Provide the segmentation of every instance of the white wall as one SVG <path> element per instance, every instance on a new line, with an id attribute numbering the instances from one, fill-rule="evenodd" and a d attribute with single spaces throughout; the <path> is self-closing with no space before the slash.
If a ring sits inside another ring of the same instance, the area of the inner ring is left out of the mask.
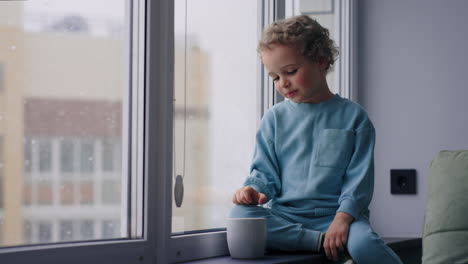
<path id="1" fill-rule="evenodd" d="M 375 157 L 376 167 L 376 177 L 374 198 L 371 207 L 371 220 L 375 229 L 381 236 L 392 237 L 404 236 L 411 237 L 422 235 L 427 184 L 428 168 L 431 161 L 440 150 L 468 149 L 468 16 L 468 1 L 460 0 L 441 1 L 437 0 L 359 0 L 359 102 L 365 107 L 374 123 L 377 133 L 377 139 Z M 391 168 L 415 168 L 418 174 L 417 195 L 408 196 L 390 195 L 390 172 Z"/>

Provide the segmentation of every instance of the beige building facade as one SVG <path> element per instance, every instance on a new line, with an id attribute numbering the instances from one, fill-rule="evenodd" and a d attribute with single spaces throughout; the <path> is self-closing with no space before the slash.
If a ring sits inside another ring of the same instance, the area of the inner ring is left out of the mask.
<path id="1" fill-rule="evenodd" d="M 122 170 L 122 151 L 127 151 L 127 139 L 123 138 L 123 130 L 128 128 L 123 116 L 124 107 L 129 94 L 130 55 L 128 37 L 124 34 L 94 35 L 86 31 L 69 31 L 44 25 L 41 30 L 25 31 L 22 6 L 1 3 L 0 14 L 0 39 L 4 42 L 0 46 L 0 247 L 4 246 L 97 239 L 109 239 L 127 236 L 129 231 L 123 224 L 122 218 L 125 214 L 123 202 L 127 195 L 121 185 L 126 174 Z M 195 45 L 185 50 L 184 46 L 176 47 L 174 148 L 175 154 L 174 174 L 184 174 L 185 196 L 182 208 L 173 208 L 173 232 L 179 232 L 206 228 L 205 214 L 209 201 L 203 190 L 208 183 L 209 117 L 209 56 Z"/>

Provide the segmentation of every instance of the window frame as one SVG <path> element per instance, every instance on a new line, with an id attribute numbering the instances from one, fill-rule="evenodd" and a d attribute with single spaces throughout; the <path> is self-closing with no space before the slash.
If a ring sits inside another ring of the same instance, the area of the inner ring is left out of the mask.
<path id="1" fill-rule="evenodd" d="M 0 248 L 0 263 L 97 263 L 111 263 L 115 264 L 138 263 L 166 263 L 166 252 L 170 230 L 170 214 L 170 185 L 171 165 L 171 155 L 166 154 L 171 153 L 172 127 L 172 83 L 173 69 L 167 65 L 172 65 L 173 57 L 173 13 L 174 5 L 172 0 L 134 0 L 133 3 L 146 7 L 144 16 L 145 32 L 141 45 L 145 50 L 141 58 L 145 62 L 137 70 L 144 73 L 143 79 L 139 82 L 144 85 L 142 97 L 144 98 L 140 120 L 143 124 L 138 126 L 144 133 L 144 137 L 138 139 L 142 146 L 139 149 L 143 155 L 143 172 L 137 179 L 143 181 L 140 185 L 143 196 L 143 206 L 140 215 L 143 237 L 136 238 L 48 244 L 42 245 L 30 245 Z"/>

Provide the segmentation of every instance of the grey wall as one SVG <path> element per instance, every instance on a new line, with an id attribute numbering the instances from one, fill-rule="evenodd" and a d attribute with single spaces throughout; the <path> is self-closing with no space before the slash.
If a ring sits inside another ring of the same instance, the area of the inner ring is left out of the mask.
<path id="1" fill-rule="evenodd" d="M 431 161 L 440 150 L 468 149 L 468 1 L 460 0 L 358 0 L 359 55 L 358 80 L 359 103 L 363 105 L 374 123 L 377 133 L 377 140 L 375 154 L 376 173 L 374 199 L 371 205 L 371 222 L 379 235 L 388 237 L 407 236 L 414 237 L 422 235 L 427 184 L 428 170 Z M 390 195 L 390 168 L 415 168 L 418 174 L 417 195 L 411 196 Z"/>

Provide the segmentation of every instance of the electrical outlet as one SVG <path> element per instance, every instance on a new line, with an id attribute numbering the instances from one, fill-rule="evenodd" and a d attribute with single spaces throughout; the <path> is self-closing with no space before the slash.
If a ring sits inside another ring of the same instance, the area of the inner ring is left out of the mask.
<path id="1" fill-rule="evenodd" d="M 391 178 L 391 194 L 416 194 L 416 170 L 414 169 L 392 169 L 390 170 Z"/>

